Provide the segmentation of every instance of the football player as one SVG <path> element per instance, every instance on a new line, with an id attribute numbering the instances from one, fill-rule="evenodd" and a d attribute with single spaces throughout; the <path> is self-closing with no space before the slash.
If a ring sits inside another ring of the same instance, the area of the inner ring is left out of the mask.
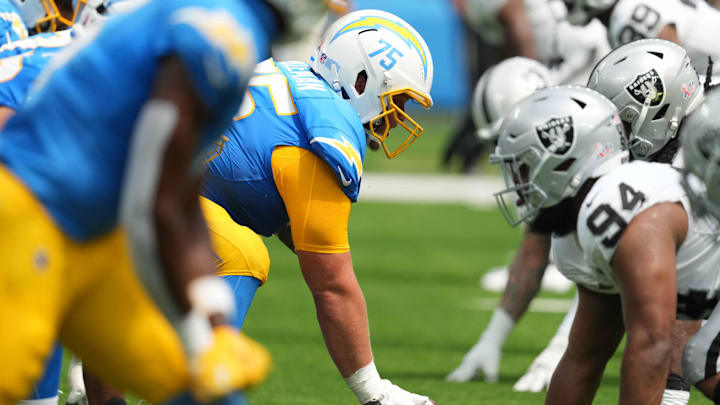
<path id="1" fill-rule="evenodd" d="M 702 86 L 683 49 L 667 41 L 650 40 L 637 42 L 617 49 L 605 57 L 591 73 L 590 87 L 594 88 L 612 99 L 620 110 L 628 131 L 632 130 L 631 141 L 633 145 L 643 144 L 642 139 L 650 139 L 654 144 L 648 149 L 633 148 L 635 159 L 672 163 L 678 145 L 676 131 L 683 117 L 699 104 L 702 99 Z M 549 254 L 550 239 L 531 231 L 527 233 L 511 269 L 511 273 L 501 305 L 502 313 L 497 310 L 481 340 L 466 357 L 455 376 L 459 381 L 465 381 L 473 377 L 480 370 L 496 370 L 495 362 L 487 359 L 496 359 L 502 344 L 517 320 L 524 312 L 537 291 Z M 528 373 L 519 380 L 513 389 L 536 391 L 543 389 L 549 382 L 553 371 L 567 344 L 567 337 L 574 315 L 574 306 L 568 313 L 550 344 L 529 368 Z M 674 351 L 674 376 L 670 377 L 665 399 L 690 396 L 682 384 L 678 384 L 680 371 L 680 352 Z M 638 77 L 648 79 L 641 83 L 636 83 L 635 87 L 646 91 L 657 90 L 662 98 L 646 107 L 647 111 L 642 112 L 645 99 L 627 89 Z M 678 321 L 674 331 L 679 346 L 697 328 L 697 324 Z M 645 75 L 651 71 L 656 73 L 650 76 Z M 497 338 L 489 340 L 486 336 Z"/>
<path id="2" fill-rule="evenodd" d="M 584 24 L 595 16 L 607 26 L 610 45 L 614 48 L 635 40 L 649 38 L 660 38 L 680 44 L 687 50 L 697 71 L 702 74 L 706 73 L 708 66 L 708 56 L 717 61 L 720 55 L 713 39 L 720 35 L 720 11 L 701 0 L 565 0 L 570 11 L 568 19 L 573 24 Z"/>
<path id="3" fill-rule="evenodd" d="M 0 139 L 0 194 L 5 202 L 0 211 L 0 254 L 6 262 L 0 281 L 2 306 L 0 322 L 15 325 L 11 333 L 1 334 L 0 354 L 5 365 L 0 372 L 0 404 L 13 404 L 30 390 L 57 333 L 65 344 L 83 357 L 89 369 L 119 388 L 126 388 L 159 404 L 187 390 L 186 400 L 208 401 L 261 381 L 270 362 L 264 349 L 221 322 L 233 312 L 233 297 L 226 284 L 214 277 L 213 257 L 197 198 L 202 172 L 196 164 L 205 149 L 230 123 L 255 62 L 268 52 L 269 40 L 310 20 L 312 11 L 324 12 L 323 2 L 309 2 L 304 20 L 297 18 L 278 23 L 277 14 L 265 1 L 185 0 L 170 2 L 155 0 L 131 13 L 108 22 L 103 29 L 86 36 L 54 63 L 55 68 L 43 75 L 36 93 L 7 124 Z M 290 11 L 286 2 L 272 2 L 282 11 Z M 131 252 L 140 278 L 132 271 Z M 87 324 L 101 326 L 87 334 Z M 222 366 L 227 373 L 212 372 Z"/>
<path id="4" fill-rule="evenodd" d="M 208 163 L 202 201 L 212 238 L 234 234 L 236 243 L 216 251 L 221 261 L 220 273 L 233 285 L 238 303 L 246 303 L 234 323 L 239 327 L 259 285 L 265 282 L 269 268 L 268 252 L 258 234 L 268 236 L 276 234 L 296 253 L 302 273 L 315 301 L 318 320 L 329 354 L 360 404 L 432 404 L 428 397 L 410 393 L 380 377 L 371 353 L 365 300 L 355 277 L 348 239 L 348 221 L 352 204 L 358 196 L 367 141 L 393 158 L 412 144 L 424 130 L 405 110 L 405 104 L 417 103 L 426 109 L 431 106 L 430 90 L 433 78 L 433 63 L 430 51 L 423 39 L 411 26 L 397 16 L 377 10 L 362 10 L 345 15 L 332 24 L 324 34 L 309 63 L 265 61 L 258 66 L 249 84 L 248 96 L 229 131 L 221 153 Z"/>
<path id="5" fill-rule="evenodd" d="M 598 20 L 584 27 L 571 26 L 566 20 L 567 11 L 563 2 L 558 0 L 458 0 L 462 14 L 475 31 L 489 43 L 500 47 L 505 51 L 510 50 L 509 54 L 536 59 L 550 68 L 553 83 L 585 83 L 590 70 L 599 59 L 610 50 L 606 37 L 606 30 Z M 477 160 L 487 148 L 487 144 L 478 140 L 472 136 L 472 122 L 468 119 L 455 132 L 444 154 L 443 161 L 446 166 L 456 157 L 463 159 L 463 171 L 469 171 L 474 168 Z"/>
<path id="6" fill-rule="evenodd" d="M 627 331 L 627 341 L 622 362 L 620 404 L 660 403 L 671 361 L 672 329 L 676 316 L 687 319 L 706 319 L 716 302 L 712 299 L 720 285 L 715 269 L 720 253 L 711 225 L 691 214 L 687 197 L 680 184 L 680 172 L 668 165 L 638 161 L 622 165 L 628 156 L 622 123 L 614 104 L 600 94 L 588 89 L 573 87 L 561 87 L 539 91 L 516 105 L 504 122 L 493 162 L 501 165 L 508 188 L 499 193 L 499 206 L 510 223 L 531 222 L 534 228 L 553 235 L 553 251 L 562 273 L 578 284 L 579 304 L 570 335 L 568 347 L 553 376 L 546 400 L 548 404 L 591 403 L 607 361 Z M 693 338 L 684 351 L 683 370 L 686 377 L 711 398 L 717 376 L 716 365 L 697 352 L 709 349 L 695 346 Z M 519 197 L 526 210 L 514 215 L 506 198 Z"/>

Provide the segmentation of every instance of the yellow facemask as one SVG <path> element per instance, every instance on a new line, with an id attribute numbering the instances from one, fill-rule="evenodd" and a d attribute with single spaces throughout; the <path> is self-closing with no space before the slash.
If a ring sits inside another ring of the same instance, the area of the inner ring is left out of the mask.
<path id="1" fill-rule="evenodd" d="M 410 146 L 423 132 L 423 128 L 395 103 L 394 97 L 401 95 L 406 96 L 415 101 L 428 110 L 432 106 L 432 102 L 429 96 L 410 88 L 402 88 L 383 93 L 380 97 L 381 103 L 383 109 L 381 113 L 369 121 L 369 130 L 372 135 L 379 140 L 388 158 L 392 159 Z M 395 122 L 409 133 L 405 139 L 394 143 L 400 145 L 393 147 L 387 146 L 388 135 L 390 131 L 390 117 L 394 118 Z M 382 129 L 381 133 L 376 132 L 377 129 Z"/>
<path id="2" fill-rule="evenodd" d="M 77 0 L 73 12 L 72 17 L 69 19 L 63 16 L 55 2 L 55 0 L 41 0 L 45 11 L 46 16 L 36 21 L 35 30 L 38 32 L 54 32 L 63 25 L 68 28 L 72 26 L 76 20 L 79 12 L 87 3 L 87 0 Z"/>

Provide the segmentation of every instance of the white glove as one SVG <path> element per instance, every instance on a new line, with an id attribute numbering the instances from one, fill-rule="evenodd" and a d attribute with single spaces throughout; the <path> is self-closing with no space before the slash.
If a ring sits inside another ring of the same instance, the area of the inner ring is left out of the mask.
<path id="1" fill-rule="evenodd" d="M 484 334 L 481 338 L 470 350 L 463 359 L 460 365 L 446 377 L 446 381 L 461 382 L 467 382 L 471 380 L 481 371 L 484 376 L 486 382 L 494 383 L 498 381 L 499 368 L 501 357 L 502 345 L 486 339 Z"/>
<path id="2" fill-rule="evenodd" d="M 480 372 L 485 376 L 485 381 L 493 383 L 498 381 L 499 368 L 501 357 L 502 347 L 508 335 L 514 326 L 514 320 L 501 308 L 497 308 L 494 312 L 487 328 L 478 341 L 465 356 L 460 365 L 446 377 L 446 380 L 456 382 L 467 382 L 471 380 Z"/>
<path id="3" fill-rule="evenodd" d="M 382 387 L 382 391 L 363 405 L 436 405 L 429 397 L 408 392 L 393 384 L 388 379 L 384 379 L 381 381 Z"/>
<path id="4" fill-rule="evenodd" d="M 565 335 L 555 335 L 551 340 L 549 344 L 533 362 L 526 373 L 519 379 L 513 387 L 513 391 L 539 392 L 548 387 L 553 374 L 568 344 L 568 337 Z"/>
<path id="5" fill-rule="evenodd" d="M 84 384 L 82 366 L 81 360 L 73 356 L 67 370 L 67 380 L 70 391 L 66 401 L 67 404 L 76 404 L 87 405 L 86 389 Z"/>
<path id="6" fill-rule="evenodd" d="M 427 397 L 408 392 L 393 384 L 388 379 L 381 379 L 373 362 L 361 368 L 345 379 L 348 386 L 363 405 L 435 405 L 435 403 Z"/>

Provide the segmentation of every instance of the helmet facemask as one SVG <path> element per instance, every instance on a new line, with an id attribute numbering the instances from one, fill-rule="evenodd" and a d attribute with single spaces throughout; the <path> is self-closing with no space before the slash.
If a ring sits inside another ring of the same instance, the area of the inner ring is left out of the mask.
<path id="1" fill-rule="evenodd" d="M 548 201 L 549 197 L 534 181 L 537 175 L 538 169 L 544 161 L 536 148 L 529 148 L 518 153 L 505 155 L 499 155 L 495 154 L 491 156 L 491 163 L 500 165 L 507 188 L 494 194 L 498 206 L 506 221 L 513 227 L 523 222 L 531 222 Z"/>
<path id="2" fill-rule="evenodd" d="M 407 101 L 412 100 L 427 109 L 432 105 L 432 101 L 427 97 L 412 89 L 407 88 L 388 91 L 380 96 L 381 113 L 368 121 L 367 129 L 380 143 L 388 158 L 392 159 L 410 146 L 423 132 L 423 128 L 409 115 L 404 111 Z M 394 141 L 390 147 L 390 140 L 389 133 L 392 127 L 391 119 L 395 124 L 399 125 L 409 133 L 405 138 L 397 137 L 397 130 L 394 137 L 398 141 Z M 396 102 L 401 97 L 403 98 L 408 97 L 400 105 Z"/>
<path id="3" fill-rule="evenodd" d="M 19 8 L 26 25 L 38 32 L 51 32 L 70 27 L 74 24 L 80 11 L 86 4 L 88 0 L 29 0 L 19 1 L 15 1 Z"/>

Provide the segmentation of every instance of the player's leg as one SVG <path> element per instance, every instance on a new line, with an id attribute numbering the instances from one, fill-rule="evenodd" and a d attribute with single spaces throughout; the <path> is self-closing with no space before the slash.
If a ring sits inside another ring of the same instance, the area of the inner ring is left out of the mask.
<path id="1" fill-rule="evenodd" d="M 65 302 L 62 293 L 65 275 L 65 259 L 63 251 L 63 238 L 47 215 L 42 207 L 18 180 L 0 165 L 0 256 L 3 262 L 0 274 L 0 324 L 8 328 L 0 336 L 0 357 L 2 364 L 0 368 L 0 405 L 13 404 L 29 396 L 33 383 L 40 378 L 46 359 L 51 352 Z"/>
<path id="2" fill-rule="evenodd" d="M 236 302 L 236 314 L 233 325 L 240 330 L 257 289 L 261 285 L 267 280 L 270 266 L 269 254 L 260 236 L 253 232 L 250 228 L 236 224 L 223 208 L 202 196 L 200 202 L 207 223 L 212 244 L 217 257 L 218 274 L 229 283 L 234 293 Z"/>

